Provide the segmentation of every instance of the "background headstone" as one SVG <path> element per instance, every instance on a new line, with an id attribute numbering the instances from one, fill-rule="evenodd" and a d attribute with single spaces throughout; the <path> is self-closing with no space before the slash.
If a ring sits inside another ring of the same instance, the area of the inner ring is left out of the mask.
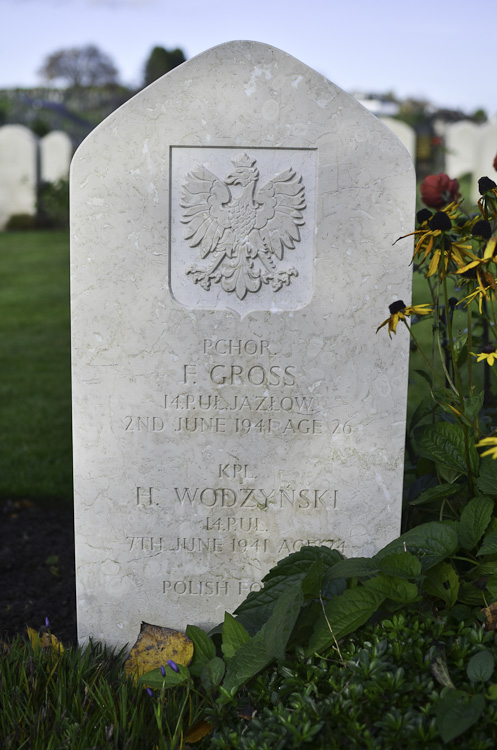
<path id="1" fill-rule="evenodd" d="M 25 214 L 34 215 L 36 211 L 36 183 L 37 179 L 36 168 L 37 138 L 29 129 L 21 125 L 6 125 L 0 128 L 0 229 L 4 228 L 9 218 L 16 214 Z"/>
<path id="2" fill-rule="evenodd" d="M 383 330 L 374 336 L 393 299 L 410 299 L 412 243 L 391 244 L 412 229 L 415 195 L 413 166 L 406 151 L 389 129 L 337 87 L 299 61 L 270 46 L 252 42 L 234 42 L 211 49 L 172 71 L 121 107 L 86 139 L 72 161 L 72 313 L 76 552 L 79 635 L 82 643 L 90 636 L 118 646 L 135 640 L 142 620 L 181 629 L 189 623 L 209 627 L 223 620 L 224 610 L 233 611 L 277 560 L 305 545 L 325 545 L 349 554 L 369 555 L 399 534 L 400 524 L 409 341 L 403 329 L 392 343 Z"/>
<path id="3" fill-rule="evenodd" d="M 393 132 L 405 147 L 409 153 L 412 159 L 414 159 L 416 154 L 416 131 L 406 123 L 394 118 L 388 117 L 380 117 L 381 121 Z"/>
<path id="4" fill-rule="evenodd" d="M 497 155 L 497 118 L 480 126 L 479 133 L 477 159 L 475 169 L 473 189 L 472 197 L 474 201 L 478 200 L 480 196 L 478 189 L 478 179 L 483 176 L 487 176 L 497 182 L 497 174 L 493 166 L 494 161 Z"/>
<path id="5" fill-rule="evenodd" d="M 41 180 L 44 182 L 56 182 L 61 179 L 68 179 L 70 163 L 72 155 L 72 145 L 70 137 L 65 133 L 61 131 L 53 131 L 40 139 L 40 152 Z"/>

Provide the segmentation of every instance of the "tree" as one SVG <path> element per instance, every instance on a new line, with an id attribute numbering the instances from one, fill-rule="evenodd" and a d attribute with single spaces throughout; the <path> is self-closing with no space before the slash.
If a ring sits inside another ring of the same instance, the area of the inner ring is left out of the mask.
<path id="1" fill-rule="evenodd" d="M 48 56 L 38 72 L 46 81 L 57 81 L 70 87 L 102 86 L 117 83 L 118 72 L 110 57 L 93 45 L 77 48 L 62 49 Z"/>
<path id="2" fill-rule="evenodd" d="M 144 86 L 148 85 L 177 66 L 186 61 L 183 51 L 178 48 L 172 50 L 168 50 L 163 47 L 157 46 L 153 48 L 146 63 L 144 77 Z"/>

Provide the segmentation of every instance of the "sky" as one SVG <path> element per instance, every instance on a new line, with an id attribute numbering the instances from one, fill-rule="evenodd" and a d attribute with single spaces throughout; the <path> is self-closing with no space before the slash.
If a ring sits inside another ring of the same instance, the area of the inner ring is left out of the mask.
<path id="1" fill-rule="evenodd" d="M 386 93 L 390 91 L 401 98 L 411 97 L 427 99 L 437 106 L 460 109 L 468 114 L 482 107 L 492 116 L 497 115 L 497 88 L 494 65 L 497 25 L 497 0 L 479 0 L 475 4 L 464 0 L 415 0 L 411 4 L 401 0 L 211 0 L 0 0 L 2 27 L 0 46 L 0 88 L 38 85 L 43 82 L 37 72 L 48 55 L 61 49 L 94 44 L 111 57 L 120 74 L 121 82 L 134 86 L 141 85 L 145 62 L 154 46 L 180 47 L 189 58 L 223 42 L 244 39 L 268 43 L 292 55 L 316 70 L 347 91 Z"/>

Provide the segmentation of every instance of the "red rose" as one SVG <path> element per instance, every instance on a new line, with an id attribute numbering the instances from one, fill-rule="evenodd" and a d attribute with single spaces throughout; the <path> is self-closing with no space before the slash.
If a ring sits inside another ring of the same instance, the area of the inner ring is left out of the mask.
<path id="1" fill-rule="evenodd" d="M 493 164 L 494 169 L 497 171 L 497 154 L 496 154 Z"/>
<path id="2" fill-rule="evenodd" d="M 456 179 L 452 180 L 444 173 L 436 175 L 430 175 L 424 179 L 420 187 L 421 196 L 423 203 L 427 206 L 434 208 L 440 208 L 453 201 L 459 196 L 459 184 Z"/>

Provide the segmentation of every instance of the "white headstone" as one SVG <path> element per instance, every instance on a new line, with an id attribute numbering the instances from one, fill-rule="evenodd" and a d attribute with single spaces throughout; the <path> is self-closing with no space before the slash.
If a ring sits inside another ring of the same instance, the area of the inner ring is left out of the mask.
<path id="1" fill-rule="evenodd" d="M 483 176 L 487 176 L 497 182 L 497 174 L 493 165 L 495 159 L 497 155 L 497 118 L 481 126 L 479 130 L 477 157 L 475 168 L 473 190 L 472 196 L 474 201 L 478 200 L 480 196 L 478 189 L 478 179 Z"/>
<path id="2" fill-rule="evenodd" d="M 412 243 L 391 244 L 413 228 L 414 171 L 407 152 L 387 128 L 344 92 L 299 61 L 268 45 L 237 41 L 211 49 L 179 67 L 137 95 L 102 123 L 78 149 L 72 163 L 72 293 L 75 501 L 79 639 L 96 638 L 117 645 L 136 640 L 142 620 L 181 629 L 190 623 L 208 627 L 222 621 L 225 609 L 232 612 L 277 561 L 304 545 L 326 545 L 350 554 L 370 555 L 398 535 L 400 526 L 408 355 L 408 331 L 400 330 L 395 341 L 374 330 L 388 315 L 388 305 L 398 297 L 409 303 Z"/>
<path id="3" fill-rule="evenodd" d="M 72 145 L 70 137 L 65 133 L 61 131 L 53 131 L 44 136 L 40 141 L 41 180 L 44 182 L 56 182 L 62 179 L 68 179 L 70 162 L 72 155 Z"/>
<path id="4" fill-rule="evenodd" d="M 36 159 L 37 139 L 29 129 L 21 125 L 6 125 L 0 128 L 0 229 L 4 228 L 9 218 L 16 214 L 25 214 L 34 215 L 36 211 Z"/>
<path id="5" fill-rule="evenodd" d="M 394 133 L 408 151 L 412 159 L 414 159 L 416 155 L 416 131 L 406 123 L 397 119 L 389 117 L 380 117 L 381 121 Z"/>

